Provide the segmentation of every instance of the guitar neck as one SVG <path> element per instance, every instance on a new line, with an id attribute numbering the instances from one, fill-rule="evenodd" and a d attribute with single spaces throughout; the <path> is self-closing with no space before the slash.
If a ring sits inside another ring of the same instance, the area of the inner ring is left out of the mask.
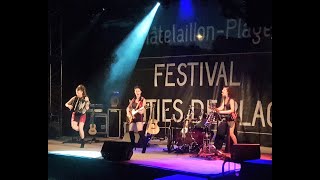
<path id="1" fill-rule="evenodd" d="M 152 113 L 150 113 L 149 118 L 150 120 L 152 117 Z M 152 106 L 152 108 L 153 108 L 153 107 Z"/>
<path id="2" fill-rule="evenodd" d="M 155 109 L 153 105 L 152 114 L 152 119 L 154 119 L 154 109 Z"/>
<path id="3" fill-rule="evenodd" d="M 90 123 L 93 124 L 94 124 L 94 118 L 95 114 L 94 113 L 94 109 L 90 117 Z"/>

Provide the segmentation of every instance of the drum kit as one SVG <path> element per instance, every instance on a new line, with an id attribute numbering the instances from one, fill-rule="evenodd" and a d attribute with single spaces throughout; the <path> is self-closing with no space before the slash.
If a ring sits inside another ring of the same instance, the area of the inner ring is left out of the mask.
<path id="1" fill-rule="evenodd" d="M 185 153 L 191 153 L 201 157 L 209 158 L 215 156 L 223 156 L 223 154 L 218 150 L 215 147 L 211 142 L 214 136 L 213 127 L 218 124 L 218 120 L 220 120 L 220 114 L 216 110 L 215 104 L 210 104 L 210 112 L 207 113 L 205 118 L 203 118 L 205 114 L 203 109 L 202 109 L 197 119 L 192 119 L 192 116 L 194 113 L 191 106 L 189 106 L 188 112 L 184 120 L 179 123 L 183 124 L 177 127 L 174 127 L 173 117 L 171 118 L 171 122 L 169 126 L 170 131 L 169 132 L 167 148 L 168 148 L 168 152 Z M 174 145 L 178 146 L 174 149 Z"/>

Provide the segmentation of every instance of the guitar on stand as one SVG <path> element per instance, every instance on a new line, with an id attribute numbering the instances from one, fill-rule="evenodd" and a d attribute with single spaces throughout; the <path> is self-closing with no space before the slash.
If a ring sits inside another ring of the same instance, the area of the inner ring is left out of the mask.
<path id="1" fill-rule="evenodd" d="M 94 118 L 95 114 L 94 107 L 90 117 L 90 127 L 88 131 L 89 134 L 93 136 L 97 134 L 96 125 L 94 122 Z"/>
<path id="2" fill-rule="evenodd" d="M 150 134 L 155 135 L 159 133 L 160 129 L 158 125 L 158 119 L 157 121 L 154 117 L 154 106 L 152 106 L 152 110 L 151 114 L 152 118 L 149 118 L 148 124 L 147 126 L 147 130 L 146 132 Z"/>
<path id="3" fill-rule="evenodd" d="M 194 113 L 192 109 L 193 106 L 190 105 L 188 109 L 188 112 L 184 120 L 183 119 L 183 124 L 182 128 L 180 132 L 180 136 L 182 136 L 177 139 L 178 143 L 177 141 L 178 148 L 175 151 L 178 153 L 189 153 L 191 148 L 191 144 L 194 140 L 191 133 L 189 132 L 190 124 L 192 120 L 192 116 Z"/>
<path id="4" fill-rule="evenodd" d="M 93 138 L 87 142 L 91 143 L 90 144 L 93 142 L 99 142 L 99 140 L 96 140 L 95 136 L 97 133 L 96 124 L 94 122 L 95 112 L 102 112 L 103 107 L 102 106 L 104 105 L 98 104 L 91 104 L 90 107 L 90 113 L 91 111 L 90 120 L 90 127 L 88 131 L 89 135 L 93 136 Z"/>
<path id="5" fill-rule="evenodd" d="M 182 131 L 181 129 L 182 138 L 185 138 L 187 133 L 188 133 L 189 128 L 189 124 L 192 119 L 191 118 L 193 112 L 192 111 L 192 107 L 190 106 L 188 110 L 187 116 L 186 117 L 184 121 Z"/>

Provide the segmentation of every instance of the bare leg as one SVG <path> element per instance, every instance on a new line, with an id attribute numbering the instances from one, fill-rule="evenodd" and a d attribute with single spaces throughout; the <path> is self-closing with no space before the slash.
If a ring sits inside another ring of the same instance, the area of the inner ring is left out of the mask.
<path id="1" fill-rule="evenodd" d="M 84 122 L 79 122 L 79 134 L 81 138 L 81 143 L 80 148 L 84 148 L 84 132 L 83 128 L 84 126 Z"/>
<path id="2" fill-rule="evenodd" d="M 84 132 L 83 127 L 84 129 L 84 124 L 85 123 L 81 122 L 79 124 L 78 130 L 79 128 L 79 134 L 82 140 L 83 138 L 84 140 Z"/>
<path id="3" fill-rule="evenodd" d="M 234 133 L 234 130 L 235 126 L 234 124 L 231 128 L 230 126 L 229 133 L 229 134 L 233 142 L 233 144 L 237 144 L 237 139 Z"/>
<path id="4" fill-rule="evenodd" d="M 79 131 L 79 129 L 78 122 L 72 120 L 71 122 L 71 126 L 75 131 Z"/>

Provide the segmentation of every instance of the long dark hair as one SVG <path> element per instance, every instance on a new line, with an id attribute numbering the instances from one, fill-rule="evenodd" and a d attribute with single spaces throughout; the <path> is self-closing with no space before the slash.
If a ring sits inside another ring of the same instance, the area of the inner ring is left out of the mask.
<path id="1" fill-rule="evenodd" d="M 234 92 L 233 88 L 229 86 L 225 86 L 224 89 L 225 87 L 228 93 L 228 95 L 230 99 L 234 99 Z"/>
<path id="2" fill-rule="evenodd" d="M 135 85 L 137 86 L 134 86 L 134 90 L 138 88 L 139 89 L 142 91 L 141 87 L 139 85 Z"/>
<path id="3" fill-rule="evenodd" d="M 78 91 L 79 90 L 83 91 L 83 98 L 86 97 L 87 97 L 86 87 L 83 85 L 81 84 L 77 86 L 76 90 Z"/>
<path id="4" fill-rule="evenodd" d="M 134 91 L 136 89 L 140 89 L 140 91 L 142 91 L 141 86 L 137 85 L 135 86 L 134 87 Z M 139 101 L 143 100 L 142 99 L 142 96 L 140 96 Z M 134 96 L 134 99 L 136 99 L 136 96 Z"/>

